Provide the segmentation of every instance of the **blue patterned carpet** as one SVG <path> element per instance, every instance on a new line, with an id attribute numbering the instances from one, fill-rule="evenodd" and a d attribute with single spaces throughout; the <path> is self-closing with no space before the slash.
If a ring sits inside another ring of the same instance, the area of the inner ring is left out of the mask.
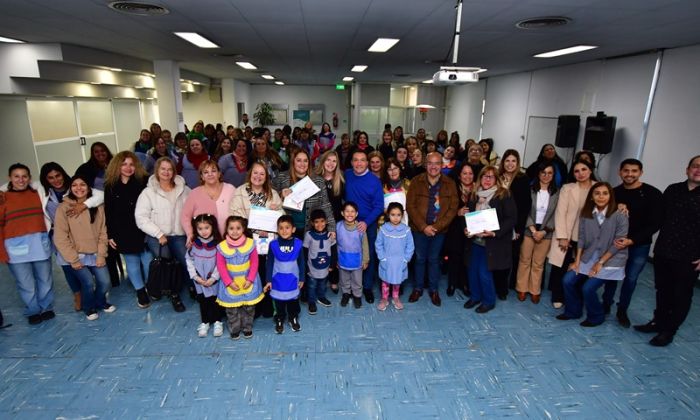
<path id="1" fill-rule="evenodd" d="M 482 315 L 463 309 L 464 298 L 458 293 L 450 299 L 442 293 L 443 305 L 436 309 L 426 296 L 399 312 L 391 308 L 383 313 L 365 304 L 361 309 L 338 307 L 338 296 L 329 294 L 335 305 L 311 317 L 302 305 L 301 332 L 293 333 L 287 325 L 284 335 L 275 335 L 271 319 L 256 319 L 253 339 L 232 341 L 228 336 L 197 338 L 198 307 L 186 296 L 187 312 L 176 314 L 168 302 L 157 302 L 146 310 L 137 308 L 132 287 L 127 282 L 112 290 L 110 299 L 119 309 L 92 322 L 72 310 L 72 298 L 60 270 L 54 272 L 57 297 L 55 319 L 36 326 L 27 325 L 12 278 L 4 265 L 0 270 L 0 307 L 11 327 L 0 331 L 0 419 L 158 418 L 186 419 L 346 418 L 410 419 L 417 418 L 626 418 L 700 418 L 700 315 L 697 304 L 671 346 L 656 349 L 646 343 L 652 337 L 619 326 L 612 315 L 600 328 L 584 329 L 574 321 L 558 322 L 545 294 L 540 305 L 517 301 L 513 293 L 492 312 Z M 654 308 L 651 272 L 647 265 L 629 312 L 632 323 L 646 323 Z"/>

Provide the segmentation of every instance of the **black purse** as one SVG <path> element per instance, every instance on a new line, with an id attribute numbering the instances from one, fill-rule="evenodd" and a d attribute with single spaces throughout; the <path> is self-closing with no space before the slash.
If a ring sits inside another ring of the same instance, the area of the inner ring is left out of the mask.
<path id="1" fill-rule="evenodd" d="M 175 258 L 166 258 L 161 255 L 163 247 L 161 244 L 159 251 L 158 256 L 153 259 L 149 266 L 148 278 L 146 287 L 150 296 L 155 299 L 159 299 L 164 295 L 170 295 L 175 293 L 179 293 L 183 283 L 181 264 Z"/>

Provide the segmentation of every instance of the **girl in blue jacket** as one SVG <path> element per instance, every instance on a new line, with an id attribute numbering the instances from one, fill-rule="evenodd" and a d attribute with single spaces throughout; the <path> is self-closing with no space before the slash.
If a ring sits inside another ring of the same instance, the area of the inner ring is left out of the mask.
<path id="1" fill-rule="evenodd" d="M 389 222 L 382 225 L 379 230 L 375 244 L 376 251 L 379 262 L 379 276 L 382 281 L 382 298 L 377 306 L 380 311 L 384 311 L 388 305 L 389 290 L 392 286 L 392 301 L 395 308 L 399 310 L 404 308 L 399 298 L 399 291 L 400 285 L 408 276 L 407 264 L 411 260 L 414 250 L 414 244 L 411 232 L 408 226 L 402 223 L 404 208 L 400 203 L 393 202 L 388 205 L 386 212 Z"/>

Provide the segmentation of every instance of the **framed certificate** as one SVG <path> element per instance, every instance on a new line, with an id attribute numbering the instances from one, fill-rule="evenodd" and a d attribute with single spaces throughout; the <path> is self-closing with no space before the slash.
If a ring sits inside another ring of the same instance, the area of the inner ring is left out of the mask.
<path id="1" fill-rule="evenodd" d="M 496 209 L 489 209 L 471 212 L 465 214 L 467 230 L 472 234 L 480 233 L 486 231 L 496 231 L 500 229 Z"/>

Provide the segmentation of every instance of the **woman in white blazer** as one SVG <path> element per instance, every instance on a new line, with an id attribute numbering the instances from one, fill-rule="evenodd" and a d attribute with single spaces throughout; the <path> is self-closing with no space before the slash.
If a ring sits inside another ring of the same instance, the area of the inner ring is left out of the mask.
<path id="1" fill-rule="evenodd" d="M 183 271 L 183 279 L 188 279 L 185 256 L 187 239 L 180 222 L 181 213 L 185 202 L 190 191 L 182 177 L 176 174 L 175 164 L 170 158 L 162 157 L 157 160 L 154 166 L 154 174 L 149 178 L 147 186 L 140 195 L 137 201 L 135 211 L 135 218 L 137 226 L 146 234 L 146 243 L 151 252 L 156 256 L 160 255 L 165 258 L 175 258 L 180 264 Z M 172 290 L 171 299 L 175 311 L 182 312 L 186 309 L 179 296 L 179 291 Z"/>

